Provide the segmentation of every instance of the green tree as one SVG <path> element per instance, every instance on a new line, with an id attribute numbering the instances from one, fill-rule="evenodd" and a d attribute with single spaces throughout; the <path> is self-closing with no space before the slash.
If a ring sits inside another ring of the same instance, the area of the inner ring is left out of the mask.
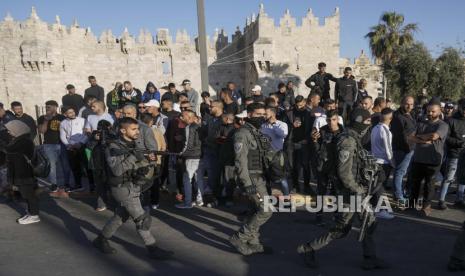
<path id="1" fill-rule="evenodd" d="M 404 25 L 404 16 L 395 12 L 384 12 L 381 17 L 378 25 L 372 26 L 369 33 L 366 34 L 365 38 L 368 38 L 372 55 L 380 61 L 382 66 L 384 79 L 388 81 L 388 87 L 387 96 L 389 96 L 389 91 L 394 89 L 395 83 L 397 82 L 394 78 L 396 74 L 393 72 L 388 72 L 393 70 L 393 65 L 397 62 L 401 46 L 410 46 L 414 41 L 414 34 L 418 29 L 417 24 L 412 23 Z"/>
<path id="2" fill-rule="evenodd" d="M 428 92 L 434 96 L 439 96 L 442 98 L 449 98 L 455 100 L 459 99 L 464 89 L 465 68 L 464 59 L 461 52 L 454 48 L 450 47 L 444 49 L 442 54 L 437 58 L 433 65 L 429 75 L 429 87 Z"/>
<path id="3" fill-rule="evenodd" d="M 400 96 L 409 95 L 417 95 L 427 86 L 429 74 L 430 74 L 434 61 L 428 49 L 421 43 L 415 43 L 408 47 L 402 47 L 399 51 L 399 55 L 398 62 L 395 64 L 394 69 L 398 74 L 397 85 L 400 91 Z M 399 97 L 393 97 L 398 101 Z"/>

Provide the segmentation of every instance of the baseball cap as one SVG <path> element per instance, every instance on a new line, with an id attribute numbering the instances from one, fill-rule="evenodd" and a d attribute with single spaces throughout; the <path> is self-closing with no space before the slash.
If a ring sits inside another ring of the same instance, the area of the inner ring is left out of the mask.
<path id="1" fill-rule="evenodd" d="M 256 85 L 251 89 L 251 91 L 256 92 L 257 91 L 261 91 L 262 88 L 260 87 L 262 86 Z"/>
<path id="2" fill-rule="evenodd" d="M 190 84 L 192 82 L 190 80 L 186 79 L 184 80 L 183 80 L 182 84 L 183 86 L 187 84 Z"/>
<path id="3" fill-rule="evenodd" d="M 247 117 L 247 111 L 245 110 L 240 113 L 235 115 L 235 117 L 240 118 L 242 119 Z"/>
<path id="4" fill-rule="evenodd" d="M 159 108 L 160 107 L 160 103 L 157 100 L 153 99 L 151 100 L 150 100 L 146 103 L 144 103 L 144 107 L 155 107 Z"/>

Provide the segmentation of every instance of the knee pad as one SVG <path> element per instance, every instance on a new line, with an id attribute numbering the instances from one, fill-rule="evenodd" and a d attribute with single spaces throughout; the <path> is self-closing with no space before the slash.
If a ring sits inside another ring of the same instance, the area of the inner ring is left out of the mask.
<path id="1" fill-rule="evenodd" d="M 147 212 L 135 219 L 134 220 L 137 229 L 139 230 L 143 230 L 147 231 L 150 229 L 151 225 L 152 218 L 148 212 Z"/>

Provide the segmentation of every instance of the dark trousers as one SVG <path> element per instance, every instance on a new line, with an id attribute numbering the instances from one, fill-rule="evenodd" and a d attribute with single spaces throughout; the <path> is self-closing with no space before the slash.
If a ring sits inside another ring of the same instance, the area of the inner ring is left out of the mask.
<path id="1" fill-rule="evenodd" d="M 344 119 L 344 122 L 349 122 L 350 115 L 352 111 L 353 107 L 353 103 L 339 102 L 338 112 L 340 116 Z"/>
<path id="2" fill-rule="evenodd" d="M 224 167 L 223 165 L 223 170 L 222 177 L 225 194 L 226 200 L 231 201 L 233 200 L 233 193 L 236 186 L 236 178 L 235 167 L 232 165 L 225 165 Z"/>
<path id="3" fill-rule="evenodd" d="M 303 172 L 303 176 L 304 186 L 306 188 L 310 188 L 310 170 L 308 153 L 308 149 L 307 145 L 301 145 L 301 147 L 293 151 L 293 160 L 292 179 L 293 185 L 297 190 L 301 190 L 300 189 L 299 181 L 300 173 L 301 168 Z"/>
<path id="4" fill-rule="evenodd" d="M 28 211 L 29 215 L 38 215 L 39 213 L 39 199 L 36 193 L 37 186 L 34 184 L 32 185 L 21 185 L 19 188 L 22 198 L 26 200 L 28 207 Z"/>
<path id="5" fill-rule="evenodd" d="M 439 165 L 431 165 L 420 163 L 413 162 L 411 169 L 411 180 L 412 184 L 411 199 L 415 201 L 418 200 L 421 195 L 423 195 L 423 206 L 429 205 L 434 197 L 435 190 L 434 187 L 434 182 L 433 180 L 435 175 L 438 171 L 440 167 Z M 422 190 L 422 183 L 423 179 L 425 182 Z"/>
<path id="6" fill-rule="evenodd" d="M 78 188 L 82 186 L 81 184 L 82 174 L 82 168 L 84 160 L 84 154 L 83 149 L 75 149 L 71 150 L 66 150 L 71 170 L 72 171 L 75 182 L 75 187 Z"/>
<path id="7" fill-rule="evenodd" d="M 105 174 L 103 170 L 96 169 L 96 170 L 91 171 L 93 172 L 94 182 L 96 187 L 97 197 L 97 208 L 101 208 L 105 207 L 109 204 L 109 200 L 108 193 L 110 192 L 110 188 L 107 184 L 107 180 Z"/>

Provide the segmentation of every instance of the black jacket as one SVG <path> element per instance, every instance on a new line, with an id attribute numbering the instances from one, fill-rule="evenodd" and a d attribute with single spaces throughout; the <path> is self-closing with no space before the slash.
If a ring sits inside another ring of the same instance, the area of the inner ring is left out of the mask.
<path id="1" fill-rule="evenodd" d="M 68 106 L 72 108 L 75 111 L 76 115 L 77 115 L 79 111 L 84 105 L 84 100 L 82 96 L 78 94 L 67 94 L 62 97 L 62 102 L 63 106 Z"/>
<path id="2" fill-rule="evenodd" d="M 305 85 L 310 88 L 312 89 L 315 87 L 319 87 L 322 93 L 321 97 L 325 99 L 330 97 L 330 86 L 329 82 L 330 80 L 335 82 L 337 80 L 332 74 L 328 73 L 320 74 L 320 72 L 317 72 L 311 76 L 305 81 Z M 313 85 L 310 83 L 312 82 L 316 83 Z"/>
<path id="3" fill-rule="evenodd" d="M 354 104 L 357 94 L 358 93 L 356 81 L 352 78 L 349 78 L 343 77 L 338 79 L 337 78 L 335 89 L 335 98 L 340 102 L 346 103 L 349 104 Z"/>
<path id="4" fill-rule="evenodd" d="M 201 155 L 201 149 L 200 130 L 200 126 L 197 124 L 192 124 L 188 126 L 189 132 L 187 143 L 182 155 L 185 159 L 200 159 Z"/>
<path id="5" fill-rule="evenodd" d="M 96 86 L 92 86 L 86 89 L 84 95 L 84 100 L 86 101 L 88 96 L 93 96 L 98 99 L 96 100 L 103 101 L 104 101 L 105 93 L 104 95 L 104 90 L 101 86 L 97 85 Z"/>
<path id="6" fill-rule="evenodd" d="M 34 144 L 30 138 L 29 134 L 25 134 L 14 139 L 10 143 L 6 148 L 7 158 L 7 167 L 8 171 L 7 175 L 10 184 L 17 186 L 30 185 L 34 185 L 35 182 L 33 173 L 32 168 L 28 163 L 24 155 L 31 159 L 33 155 L 34 151 Z"/>
<path id="7" fill-rule="evenodd" d="M 392 134 L 392 146 L 394 151 L 401 151 L 407 153 L 413 150 L 413 144 L 408 143 L 408 136 L 413 133 L 416 129 L 416 121 L 411 114 L 406 113 L 399 109 L 394 112 L 390 130 Z"/>
<path id="8" fill-rule="evenodd" d="M 460 153 L 465 147 L 465 117 L 458 112 L 447 120 L 449 127 L 449 134 L 446 140 L 447 152 L 447 158 L 458 158 Z"/>

